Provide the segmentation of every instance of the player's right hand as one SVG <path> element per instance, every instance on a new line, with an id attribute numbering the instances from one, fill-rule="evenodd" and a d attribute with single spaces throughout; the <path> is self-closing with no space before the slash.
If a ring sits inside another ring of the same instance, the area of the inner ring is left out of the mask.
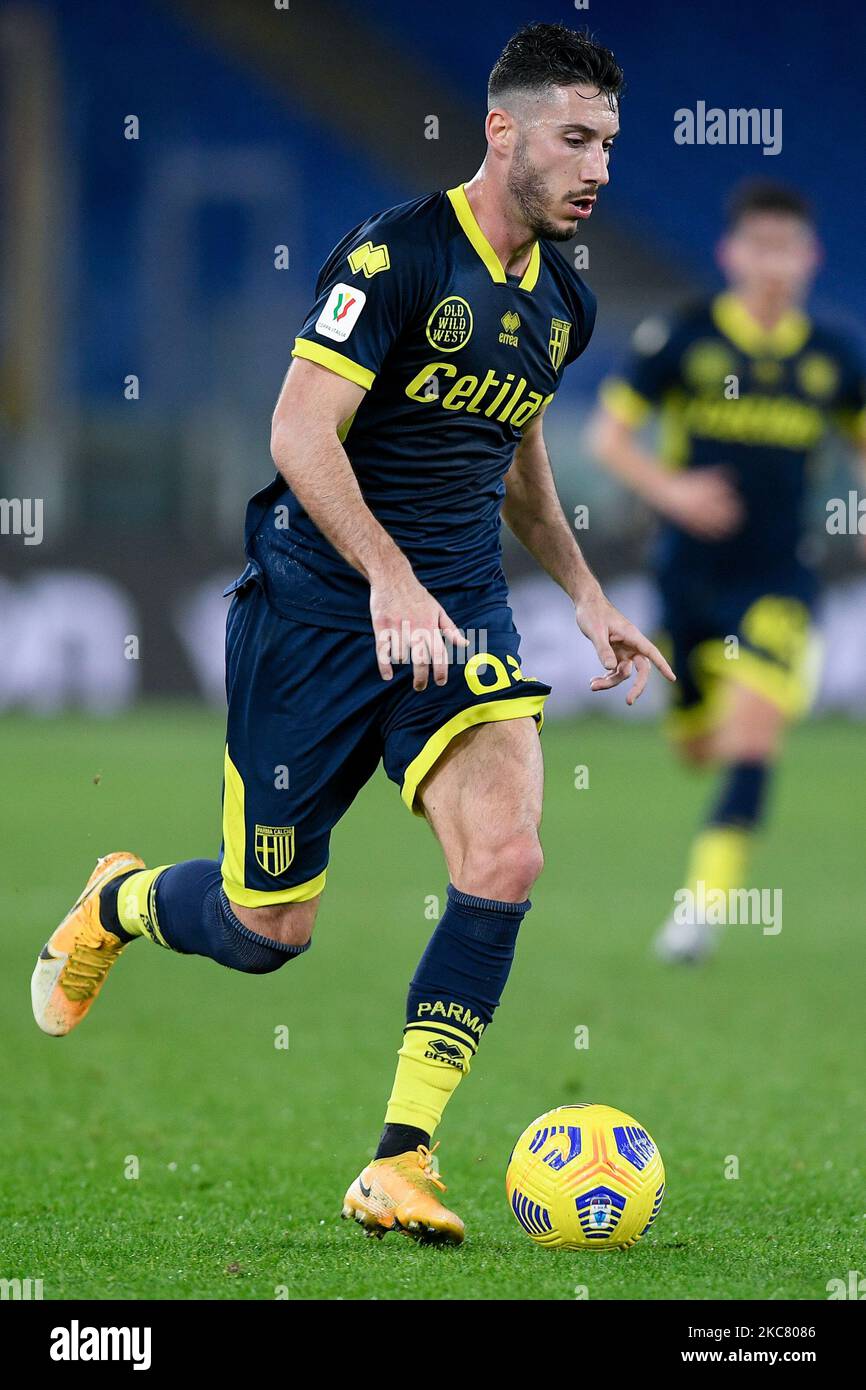
<path id="1" fill-rule="evenodd" d="M 708 541 L 721 540 L 733 535 L 743 524 L 745 512 L 742 500 L 723 465 L 688 470 L 681 473 L 667 475 L 664 491 L 660 499 L 659 508 L 667 519 L 694 536 Z"/>
<path id="2" fill-rule="evenodd" d="M 419 582 L 408 567 L 399 577 L 373 582 L 371 586 L 370 608 L 375 637 L 377 662 L 383 680 L 393 679 L 393 665 L 411 661 L 413 669 L 413 689 L 420 691 L 427 687 L 431 665 L 435 683 L 441 686 L 447 682 L 449 655 L 446 640 L 454 646 L 467 647 L 469 643 L 439 603 Z"/>

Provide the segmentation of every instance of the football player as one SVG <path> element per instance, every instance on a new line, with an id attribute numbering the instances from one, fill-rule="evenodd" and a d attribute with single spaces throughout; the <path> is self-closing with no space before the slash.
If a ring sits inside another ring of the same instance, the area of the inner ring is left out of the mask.
<path id="1" fill-rule="evenodd" d="M 817 584 L 804 553 L 802 514 L 810 461 L 828 428 L 836 425 L 861 452 L 866 438 L 864 367 L 859 350 L 843 335 L 802 308 L 820 260 L 820 249 L 809 205 L 796 191 L 772 182 L 741 185 L 731 200 L 729 223 L 717 254 L 728 288 L 669 320 L 649 319 L 636 330 L 631 358 L 621 375 L 605 382 L 592 432 L 595 452 L 612 473 L 648 503 L 662 519 L 655 565 L 672 657 L 679 676 L 670 725 L 679 751 L 690 764 L 718 768 L 716 799 L 691 848 L 686 875 L 687 892 L 656 938 L 658 952 L 671 961 L 696 961 L 712 951 L 717 934 L 704 908 L 711 894 L 716 905 L 745 884 L 752 836 L 764 818 L 768 787 L 788 723 L 807 709 L 816 669 L 809 625 Z M 640 437 L 641 428 L 655 412 L 661 417 L 660 443 L 654 451 Z"/>
<path id="2" fill-rule="evenodd" d="M 377 1236 L 394 1229 L 422 1239 L 460 1243 L 464 1225 L 444 1204 L 430 1145 L 448 1099 L 468 1071 L 503 993 L 533 883 L 541 870 L 542 761 L 538 733 L 549 685 L 523 669 L 500 554 L 501 517 L 573 601 L 577 628 L 593 643 L 603 669 L 592 688 L 606 691 L 634 677 L 627 702 L 640 696 L 653 662 L 669 680 L 673 672 L 659 652 L 607 599 L 586 564 L 557 499 L 543 436 L 543 417 L 567 369 L 589 342 L 595 314 L 594 296 L 552 243 L 571 238 L 607 183 L 622 75 L 610 51 L 559 25 L 534 24 L 513 36 L 491 73 L 485 162 L 471 180 L 373 215 L 347 233 L 324 262 L 273 417 L 272 452 L 278 475 L 248 505 L 245 569 L 232 586 L 227 627 L 228 723 L 224 770 L 223 850 L 220 858 L 147 868 L 133 855 L 118 852 L 99 862 L 82 895 L 42 952 L 33 980 L 34 1012 L 43 1030 L 65 1035 L 88 1013 L 113 963 L 138 937 L 245 972 L 271 972 L 307 952 L 326 877 L 330 833 L 382 759 L 408 810 L 427 820 L 442 847 L 450 878 L 447 905 L 411 981 L 397 1069 L 378 1152 L 347 1191 L 343 1211 Z"/>

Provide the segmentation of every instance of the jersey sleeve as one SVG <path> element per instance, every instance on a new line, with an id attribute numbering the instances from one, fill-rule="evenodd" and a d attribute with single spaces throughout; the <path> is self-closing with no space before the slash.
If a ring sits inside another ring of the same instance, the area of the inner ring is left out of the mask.
<path id="1" fill-rule="evenodd" d="M 671 325 L 662 318 L 648 318 L 639 325 L 632 337 L 630 356 L 621 372 L 606 379 L 602 384 L 600 394 L 602 403 L 610 413 L 624 424 L 636 428 L 643 424 L 653 411 L 660 406 L 666 394 L 679 382 L 679 352 Z"/>
<path id="2" fill-rule="evenodd" d="M 387 354 L 418 306 L 421 278 L 418 255 L 402 227 L 389 227 L 386 221 L 363 224 L 340 242 L 323 266 L 316 284 L 316 298 L 296 338 L 292 356 L 312 360 L 369 391 Z"/>
<path id="3" fill-rule="evenodd" d="M 574 296 L 574 315 L 575 331 L 571 338 L 564 365 L 571 365 L 588 347 L 594 328 L 597 310 L 597 301 L 595 296 L 586 285 L 581 283 L 579 293 Z"/>

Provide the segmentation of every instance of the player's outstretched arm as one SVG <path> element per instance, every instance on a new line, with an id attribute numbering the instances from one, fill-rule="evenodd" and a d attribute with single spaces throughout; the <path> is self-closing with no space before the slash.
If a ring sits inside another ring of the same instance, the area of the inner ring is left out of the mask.
<path id="1" fill-rule="evenodd" d="M 573 600 L 578 627 L 593 644 L 607 674 L 590 682 L 594 691 L 614 688 L 635 673 L 636 679 L 626 698 L 631 706 L 646 686 L 651 663 L 669 680 L 676 680 L 673 671 L 656 647 L 608 601 L 583 556 L 566 519 L 557 495 L 539 417 L 525 432 L 506 478 L 506 497 L 502 516 L 517 538 Z"/>
<path id="2" fill-rule="evenodd" d="M 371 616 L 380 673 L 386 681 L 392 677 L 392 663 L 412 661 L 415 689 L 426 687 L 431 666 L 436 684 L 445 684 L 449 660 L 445 641 L 465 647 L 466 640 L 436 600 L 417 580 L 406 557 L 367 506 L 338 434 L 340 426 L 354 415 L 366 393 L 362 387 L 311 361 L 295 358 L 284 382 L 272 419 L 271 450 L 275 465 L 311 518 L 337 551 L 369 581 L 371 593 Z"/>
<path id="3" fill-rule="evenodd" d="M 670 472 L 660 459 L 641 444 L 633 427 L 617 417 L 604 406 L 600 406 L 590 424 L 588 435 L 590 449 L 595 456 L 618 480 L 635 493 L 656 512 L 695 536 L 707 540 L 718 540 L 733 533 L 741 525 L 744 514 L 741 499 L 727 477 L 723 466 L 704 467 L 697 471 Z"/>

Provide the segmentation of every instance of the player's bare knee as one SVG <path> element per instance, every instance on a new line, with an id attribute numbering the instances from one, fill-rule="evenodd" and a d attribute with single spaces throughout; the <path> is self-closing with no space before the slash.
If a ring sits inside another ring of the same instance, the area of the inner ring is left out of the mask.
<path id="1" fill-rule="evenodd" d="M 542 849 L 537 833 L 533 830 L 516 830 L 510 833 L 504 833 L 470 848 L 464 859 L 459 887 L 470 893 L 499 901 L 519 902 L 526 899 L 542 871 L 544 862 Z"/>
<path id="2" fill-rule="evenodd" d="M 253 907 L 245 907 L 232 903 L 232 910 L 244 926 L 250 931 L 286 946 L 306 946 L 310 941 L 320 899 L 320 895 L 305 902 L 270 904 Z"/>
<path id="3" fill-rule="evenodd" d="M 725 762 L 773 763 L 780 753 L 783 732 L 781 728 L 766 729 L 762 728 L 750 729 L 746 728 L 725 732 L 720 742 L 720 753 Z"/>

